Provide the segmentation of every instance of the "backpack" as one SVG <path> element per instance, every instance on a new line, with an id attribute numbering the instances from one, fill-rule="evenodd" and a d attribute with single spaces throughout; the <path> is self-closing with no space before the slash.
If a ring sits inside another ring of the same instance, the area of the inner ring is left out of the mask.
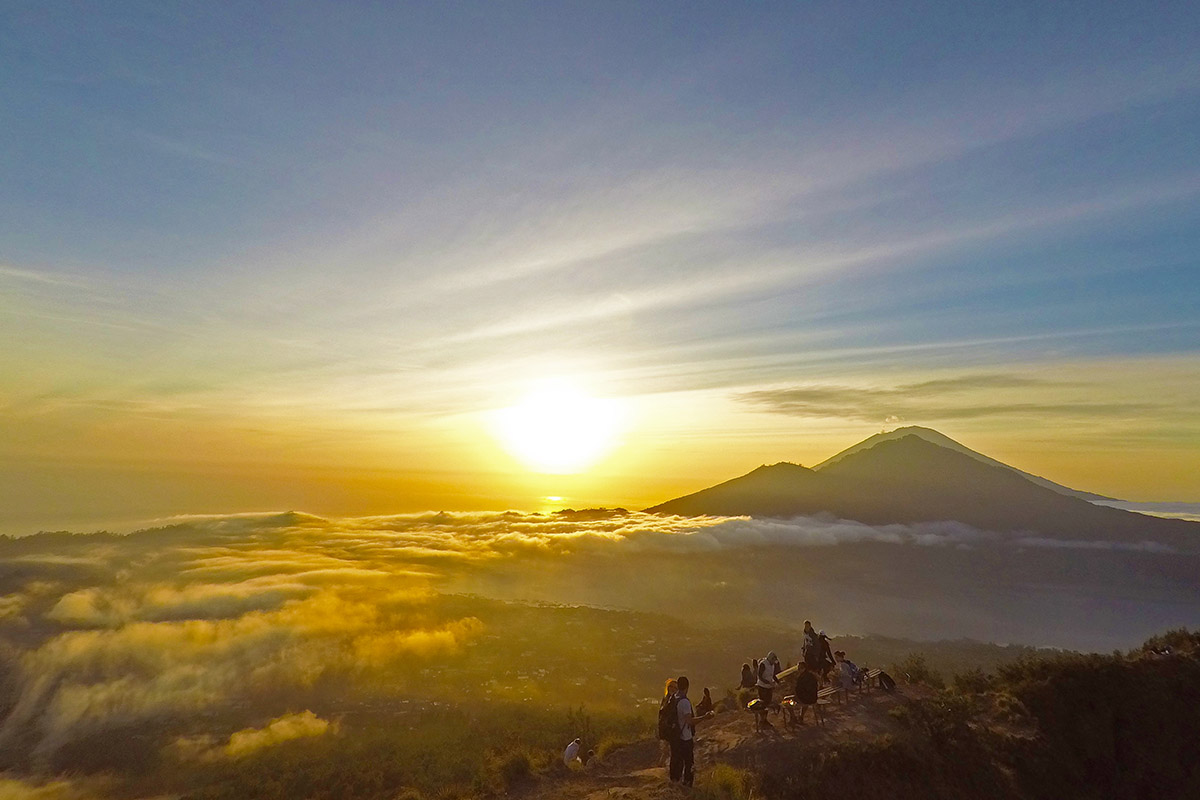
<path id="1" fill-rule="evenodd" d="M 669 742 L 679 740 L 681 733 L 678 711 L 679 695 L 675 694 L 661 703 L 658 715 L 658 738 Z"/>
<path id="2" fill-rule="evenodd" d="M 895 690 L 896 684 L 893 678 L 885 672 L 880 672 L 878 678 L 880 687 L 886 691 L 891 692 Z"/>

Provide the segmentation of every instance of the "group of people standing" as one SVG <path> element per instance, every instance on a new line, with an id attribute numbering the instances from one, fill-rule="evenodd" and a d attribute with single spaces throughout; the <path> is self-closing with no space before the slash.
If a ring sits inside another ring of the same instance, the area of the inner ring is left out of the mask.
<path id="1" fill-rule="evenodd" d="M 691 786 L 694 778 L 694 754 L 696 726 L 714 716 L 713 702 L 708 688 L 703 688 L 703 698 L 694 706 L 689 696 L 690 684 L 686 675 L 667 680 L 659 709 L 658 735 L 664 746 L 663 758 L 669 758 L 669 774 L 671 781 Z M 828 681 L 830 671 L 837 667 L 839 681 L 847 688 L 861 680 L 858 668 L 845 658 L 844 652 L 832 650 L 830 639 L 824 632 L 815 630 L 810 621 L 806 619 L 795 686 L 795 698 L 801 709 L 798 719 L 802 725 L 807 707 L 817 705 L 820 684 Z M 780 683 L 780 675 L 784 670 L 776 653 L 771 651 L 764 659 L 742 664 L 741 689 L 757 689 L 759 704 L 763 709 L 773 706 L 774 692 Z"/>
<path id="2" fill-rule="evenodd" d="M 842 688 L 848 689 L 859 684 L 862 679 L 862 673 L 854 663 L 845 658 L 845 651 L 833 651 L 830 639 L 823 630 L 817 631 L 809 620 L 805 620 L 801 650 L 801 658 L 797 668 L 794 695 L 795 700 L 801 707 L 799 719 L 802 724 L 807 707 L 816 705 L 820 686 L 830 681 L 830 671 L 837 670 L 836 679 Z M 779 675 L 784 671 L 777 655 L 772 650 L 764 659 L 742 664 L 740 688 L 757 690 L 759 703 L 755 705 L 764 710 L 777 707 L 774 703 L 774 692 L 780 683 Z"/>
<path id="3" fill-rule="evenodd" d="M 820 676 L 821 682 L 827 682 L 829 671 L 838 664 L 831 646 L 830 639 L 823 630 L 819 631 L 814 629 L 810 620 L 805 620 L 803 638 L 801 649 L 801 665 Z M 754 659 L 753 664 L 747 663 L 742 664 L 740 688 L 756 688 L 760 699 L 767 705 L 772 704 L 774 688 L 778 685 L 778 676 L 783 670 L 778 656 L 772 651 L 762 661 Z"/>

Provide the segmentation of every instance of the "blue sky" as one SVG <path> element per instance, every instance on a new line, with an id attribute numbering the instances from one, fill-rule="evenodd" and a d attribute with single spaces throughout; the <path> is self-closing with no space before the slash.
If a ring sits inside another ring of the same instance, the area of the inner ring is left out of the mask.
<path id="1" fill-rule="evenodd" d="M 4 4 L 0 17 L 0 329 L 7 342 L 0 396 L 9 428 L 33 431 L 7 453 L 24 462 L 70 460 L 69 445 L 116 428 L 140 437 L 152 463 L 173 426 L 289 430 L 287 446 L 260 445 L 262 461 L 287 460 L 315 440 L 325 453 L 351 429 L 362 440 L 504 405 L 526 380 L 569 368 L 601 394 L 697 399 L 704 423 L 680 436 L 724 430 L 774 437 L 819 461 L 833 441 L 856 442 L 856 417 L 800 419 L 741 402 L 748 392 L 798 386 L 895 388 L 950 375 L 1040 375 L 1021 403 L 1075 408 L 1065 429 L 1085 435 L 1115 463 L 1123 448 L 1173 441 L 1172 469 L 1200 452 L 1195 378 L 1200 361 L 1200 12 L 1194 3 L 788 4 L 258 4 Z M 1046 456 L 1063 415 L 1017 420 L 1002 410 L 962 431 L 986 443 L 1026 435 L 1030 459 Z M 1137 483 L 1146 499 L 1188 499 L 1185 482 L 1165 474 L 1166 498 Z M 1139 386 L 1155 401 L 1115 424 L 1111 408 L 1131 408 Z M 1046 378 L 1071 373 L 1075 395 Z"/>

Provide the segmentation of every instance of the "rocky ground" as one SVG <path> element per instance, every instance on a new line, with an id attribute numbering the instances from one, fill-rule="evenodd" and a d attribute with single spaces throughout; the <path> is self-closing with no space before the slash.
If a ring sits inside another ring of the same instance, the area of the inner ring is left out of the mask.
<path id="1" fill-rule="evenodd" d="M 771 715 L 772 730 L 762 733 L 755 731 L 753 717 L 745 711 L 735 710 L 721 712 L 698 729 L 696 752 L 696 784 L 701 787 L 714 765 L 722 763 L 743 769 L 758 770 L 769 766 L 773 760 L 793 759 L 798 751 L 815 750 L 844 737 L 871 737 L 898 730 L 899 724 L 887 711 L 909 700 L 926 696 L 931 692 L 924 687 L 906 685 L 889 694 L 877 689 L 870 692 L 853 693 L 846 702 L 826 705 L 825 725 L 818 725 L 808 718 L 803 726 L 792 729 L 785 727 L 782 716 Z M 585 769 L 561 771 L 511 793 L 525 800 L 653 800 L 679 797 L 687 793 L 681 786 L 670 784 L 659 741 L 648 739 L 614 750 Z"/>

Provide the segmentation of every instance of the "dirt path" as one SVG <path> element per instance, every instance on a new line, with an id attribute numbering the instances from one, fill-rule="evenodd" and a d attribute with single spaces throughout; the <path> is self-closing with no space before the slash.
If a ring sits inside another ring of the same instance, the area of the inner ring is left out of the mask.
<path id="1" fill-rule="evenodd" d="M 908 700 L 926 696 L 931 691 L 919 686 L 905 686 L 890 694 L 878 690 L 852 695 L 848 702 L 826 706 L 825 725 L 817 725 L 809 718 L 804 726 L 791 730 L 784 728 L 782 716 L 770 715 L 773 730 L 756 734 L 752 716 L 744 711 L 730 711 L 719 714 L 697 731 L 696 761 L 697 785 L 703 785 L 706 771 L 719 762 L 754 770 L 768 766 L 772 760 L 797 749 L 818 748 L 845 737 L 871 737 L 897 729 L 897 722 L 888 714 L 888 710 Z M 656 800 L 685 796 L 682 787 L 669 783 L 666 768 L 659 765 L 659 742 L 648 739 L 614 750 L 588 769 L 551 776 L 510 794 L 525 800 Z"/>

